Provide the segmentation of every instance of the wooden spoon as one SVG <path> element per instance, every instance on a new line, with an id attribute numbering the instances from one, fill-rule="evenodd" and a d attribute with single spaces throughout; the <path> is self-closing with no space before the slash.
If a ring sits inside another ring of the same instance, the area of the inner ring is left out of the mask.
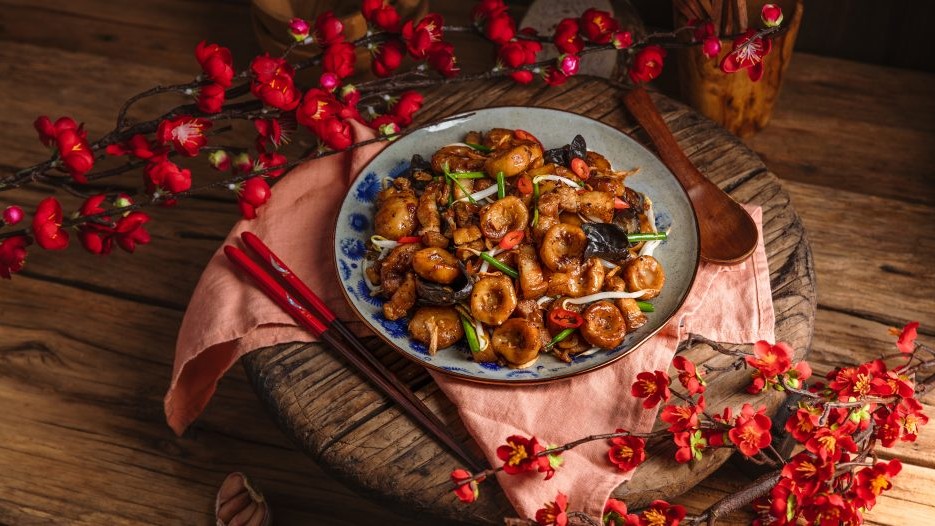
<path id="1" fill-rule="evenodd" d="M 624 102 L 630 112 L 647 133 L 655 146 L 659 157 L 673 173 L 686 190 L 692 203 L 699 224 L 701 258 L 709 262 L 727 265 L 739 264 L 753 253 L 758 241 L 758 233 L 755 223 L 746 210 L 702 174 L 687 157 L 680 147 L 645 89 L 639 87 L 632 90 L 624 96 Z"/>

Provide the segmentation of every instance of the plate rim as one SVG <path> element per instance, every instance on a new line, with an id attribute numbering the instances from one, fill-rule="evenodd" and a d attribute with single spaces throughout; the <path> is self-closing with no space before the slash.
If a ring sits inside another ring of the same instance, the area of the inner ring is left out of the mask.
<path id="1" fill-rule="evenodd" d="M 449 370 L 429 362 L 420 360 L 399 346 L 379 330 L 357 307 L 344 286 L 340 287 L 345 300 L 354 314 L 368 329 L 396 352 L 412 362 L 432 371 L 439 372 L 451 378 L 481 384 L 502 386 L 517 385 L 538 385 L 568 380 L 606 367 L 633 353 L 660 332 L 675 316 L 683 306 L 694 285 L 700 264 L 700 228 L 697 214 L 688 192 L 684 185 L 653 151 L 624 131 L 602 121 L 568 110 L 537 106 L 496 105 L 457 113 L 438 118 L 456 122 L 449 126 L 455 126 L 459 117 L 467 119 L 481 111 L 511 109 L 527 110 L 532 109 L 563 113 L 588 120 L 611 129 L 625 137 L 648 154 L 655 157 L 676 182 L 689 205 L 694 221 L 694 231 L 697 248 L 690 278 L 686 289 L 673 310 L 659 326 L 629 348 L 608 360 L 580 370 L 548 378 L 484 378 Z M 335 269 L 335 276 L 339 283 L 343 283 L 340 273 L 336 250 L 335 252 L 338 224 L 344 206 L 351 194 L 351 189 L 377 157 L 398 143 L 390 142 L 363 166 L 351 182 L 334 219 L 331 231 L 331 254 Z M 425 130 L 434 124 L 427 123 L 413 132 Z"/>

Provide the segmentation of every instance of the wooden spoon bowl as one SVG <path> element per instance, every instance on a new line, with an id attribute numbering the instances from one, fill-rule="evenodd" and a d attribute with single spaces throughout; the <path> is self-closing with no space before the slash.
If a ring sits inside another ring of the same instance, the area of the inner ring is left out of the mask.
<path id="1" fill-rule="evenodd" d="M 700 254 L 702 259 L 712 263 L 728 265 L 738 264 L 746 259 L 753 253 L 758 241 L 758 233 L 755 223 L 746 210 L 701 173 L 688 158 L 679 146 L 647 92 L 640 87 L 632 90 L 624 96 L 624 102 L 630 112 L 647 133 L 655 146 L 659 157 L 684 187 L 694 208 L 700 230 Z"/>

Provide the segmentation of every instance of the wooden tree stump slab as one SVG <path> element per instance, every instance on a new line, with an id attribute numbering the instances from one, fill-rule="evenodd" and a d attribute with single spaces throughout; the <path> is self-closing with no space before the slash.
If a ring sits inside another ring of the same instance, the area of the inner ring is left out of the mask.
<path id="1" fill-rule="evenodd" d="M 480 501 L 467 507 L 459 503 L 448 487 L 448 475 L 459 463 L 346 364 L 344 360 L 320 344 L 290 344 L 258 350 L 242 359 L 257 391 L 288 435 L 323 467 L 362 493 L 403 512 L 495 525 L 514 512 L 495 482 L 485 482 Z M 759 204 L 763 209 L 765 238 L 777 324 L 776 339 L 790 343 L 802 357 L 810 344 L 816 310 L 815 277 L 810 249 L 800 221 L 778 181 L 757 156 L 732 135 L 685 106 L 654 93 L 653 98 L 682 147 L 699 169 L 741 202 Z M 450 85 L 428 94 L 419 119 L 423 122 L 463 111 L 497 105 L 530 105 L 568 110 L 597 119 L 626 132 L 645 144 L 649 141 L 627 116 L 618 90 L 600 78 L 578 77 L 557 88 L 520 86 L 510 83 Z M 720 450 L 708 455 L 702 462 L 678 465 L 669 451 L 654 455 L 636 472 L 634 479 L 615 490 L 614 495 L 637 507 L 657 498 L 673 498 L 700 482 L 727 459 L 730 451 Z M 373 351 L 417 393 L 451 427 L 462 442 L 472 443 L 457 415 L 456 409 L 434 384 L 424 370 L 374 339 Z M 708 407 L 739 406 L 751 398 L 742 391 L 749 380 L 748 370 L 709 373 Z M 686 351 L 695 362 L 723 367 L 731 360 L 700 345 Z M 777 393 L 762 395 L 759 400 L 775 411 L 782 398 Z M 583 434 L 608 430 L 582 430 Z"/>

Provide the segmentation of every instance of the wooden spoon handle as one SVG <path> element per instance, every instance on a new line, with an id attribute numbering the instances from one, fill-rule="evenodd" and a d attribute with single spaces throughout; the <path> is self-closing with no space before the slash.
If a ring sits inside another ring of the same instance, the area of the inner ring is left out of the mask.
<path id="1" fill-rule="evenodd" d="M 689 159 L 678 144 L 646 90 L 641 87 L 637 87 L 625 95 L 624 102 L 630 112 L 637 120 L 649 136 L 657 151 L 658 156 L 680 181 L 689 193 L 691 188 L 711 183 L 695 166 Z"/>

